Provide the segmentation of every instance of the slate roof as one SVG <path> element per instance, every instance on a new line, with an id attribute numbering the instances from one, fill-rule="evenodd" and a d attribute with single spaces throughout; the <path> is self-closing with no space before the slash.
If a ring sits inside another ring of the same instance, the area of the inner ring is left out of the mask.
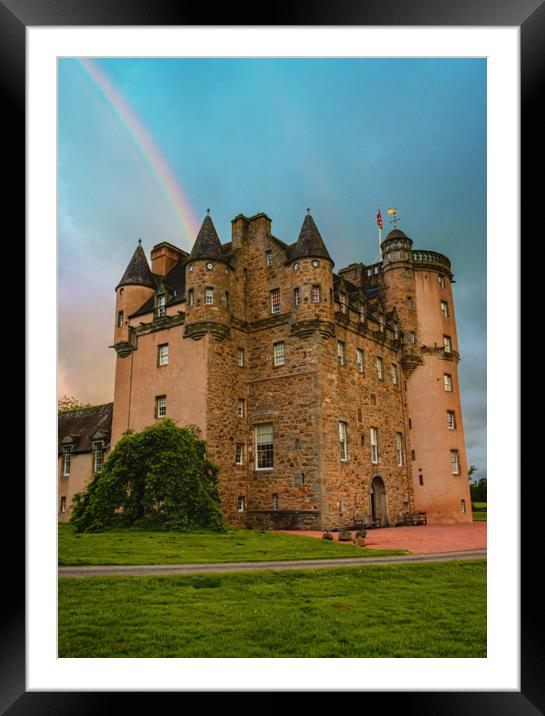
<path id="1" fill-rule="evenodd" d="M 227 261 L 224 251 L 211 218 L 208 214 L 204 220 L 198 234 L 190 256 L 192 260 L 203 259 L 210 259 L 225 262 Z"/>
<path id="2" fill-rule="evenodd" d="M 128 285 L 138 285 L 147 286 L 151 288 L 155 288 L 156 284 L 145 254 L 140 243 L 134 253 L 121 280 L 116 288 Z"/>
<path id="3" fill-rule="evenodd" d="M 307 257 L 328 259 L 333 265 L 333 262 L 328 252 L 323 240 L 311 215 L 307 214 L 303 222 L 298 239 L 294 247 L 290 247 L 289 258 L 291 260 Z"/>
<path id="4" fill-rule="evenodd" d="M 185 268 L 188 259 L 182 259 L 174 265 L 168 273 L 163 277 L 153 274 L 158 287 L 162 281 L 171 297 L 166 304 L 167 307 L 181 303 L 185 300 Z M 136 311 L 130 317 L 135 317 L 153 312 L 155 307 L 155 293 Z"/>
<path id="5" fill-rule="evenodd" d="M 398 229 L 394 229 L 388 233 L 385 240 L 395 239 L 397 238 L 404 239 L 408 239 L 408 238 L 404 232 Z"/>
<path id="6" fill-rule="evenodd" d="M 109 441 L 111 431 L 113 403 L 66 411 L 58 412 L 58 453 L 62 454 L 62 439 L 70 435 L 74 440 L 73 454 L 92 451 L 92 436 L 99 430 L 105 433 L 105 440 Z"/>

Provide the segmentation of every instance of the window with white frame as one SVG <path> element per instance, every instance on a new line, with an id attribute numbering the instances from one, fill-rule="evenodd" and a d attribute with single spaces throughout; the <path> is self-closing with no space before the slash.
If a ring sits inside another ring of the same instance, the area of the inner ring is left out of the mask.
<path id="1" fill-rule="evenodd" d="M 273 493 L 272 498 L 272 508 L 275 512 L 279 510 L 279 497 L 278 493 Z"/>
<path id="2" fill-rule="evenodd" d="M 205 292 L 205 304 L 208 305 L 212 305 L 214 302 L 214 289 L 211 287 L 206 287 Z"/>
<path id="3" fill-rule="evenodd" d="M 451 339 L 450 337 L 445 335 L 444 338 L 444 350 L 446 353 L 450 353 L 451 351 Z"/>
<path id="4" fill-rule="evenodd" d="M 245 363 L 245 359 L 244 350 L 243 348 L 238 348 L 237 351 L 237 360 L 238 366 L 243 367 L 244 367 Z"/>
<path id="5" fill-rule="evenodd" d="M 193 307 L 194 305 L 194 289 L 189 289 L 188 292 L 188 305 L 189 307 Z"/>
<path id="6" fill-rule="evenodd" d="M 461 511 L 462 513 L 466 513 L 466 504 L 465 499 L 461 499 L 460 506 Z"/>
<path id="7" fill-rule="evenodd" d="M 100 440 L 96 441 L 93 441 L 92 445 L 93 449 L 93 472 L 95 473 L 99 471 L 103 465 L 104 447 L 104 441 Z"/>
<path id="8" fill-rule="evenodd" d="M 342 313 L 346 313 L 347 300 L 347 296 L 345 292 L 340 292 L 339 297 L 340 298 L 341 310 Z"/>
<path id="9" fill-rule="evenodd" d="M 240 417 L 244 417 L 245 415 L 245 400 L 243 399 L 238 399 L 237 406 L 237 416 Z"/>
<path id="10" fill-rule="evenodd" d="M 451 410 L 447 411 L 447 416 L 448 428 L 452 430 L 456 429 L 456 419 L 455 412 Z"/>
<path id="11" fill-rule="evenodd" d="M 440 308 L 442 317 L 449 317 L 448 303 L 445 301 L 441 301 L 440 304 Z"/>
<path id="12" fill-rule="evenodd" d="M 274 458 L 273 435 L 273 427 L 272 423 L 264 423 L 256 426 L 256 470 L 273 468 Z"/>
<path id="13" fill-rule="evenodd" d="M 245 510 L 245 497 L 243 496 L 239 496 L 237 500 L 237 511 L 240 512 L 244 512 Z"/>
<path id="14" fill-rule="evenodd" d="M 358 348 L 356 351 L 356 360 L 357 368 L 358 372 L 363 373 L 364 371 L 364 353 L 363 349 Z"/>
<path id="15" fill-rule="evenodd" d="M 118 320 L 117 324 L 118 328 L 122 328 L 123 327 L 124 317 L 124 313 L 123 311 L 119 311 L 118 314 Z"/>
<path id="16" fill-rule="evenodd" d="M 71 471 L 71 457 L 73 446 L 71 445 L 65 445 L 63 448 L 63 476 L 69 476 Z"/>
<path id="17" fill-rule="evenodd" d="M 320 302 L 320 286 L 318 285 L 314 285 L 312 286 L 311 297 L 312 303 L 316 303 Z"/>
<path id="18" fill-rule="evenodd" d="M 273 349 L 273 356 L 274 366 L 284 365 L 286 361 L 285 354 L 285 342 L 279 342 L 274 344 Z"/>
<path id="19" fill-rule="evenodd" d="M 156 310 L 156 317 L 162 317 L 166 315 L 166 297 L 163 293 L 157 297 Z"/>
<path id="20" fill-rule="evenodd" d="M 265 253 L 265 260 L 266 266 L 272 266 L 272 250 L 267 250 Z"/>
<path id="21" fill-rule="evenodd" d="M 345 343 L 341 341 L 337 341 L 337 354 L 338 364 L 342 366 L 344 366 L 346 362 L 346 348 Z"/>
<path id="22" fill-rule="evenodd" d="M 414 344 L 416 341 L 416 337 L 415 332 L 411 331 L 409 331 L 408 334 L 409 343 Z"/>
<path id="23" fill-rule="evenodd" d="M 459 454 L 459 450 L 450 450 L 451 462 L 451 469 L 453 475 L 459 475 L 460 473 Z"/>
<path id="24" fill-rule="evenodd" d="M 399 384 L 398 383 L 398 369 L 397 364 L 391 364 L 391 375 L 392 383 L 395 385 Z"/>
<path id="25" fill-rule="evenodd" d="M 376 465 L 379 461 L 378 442 L 378 429 L 373 427 L 370 430 L 370 440 L 371 458 L 371 462 Z"/>
<path id="26" fill-rule="evenodd" d="M 167 365 L 169 361 L 169 348 L 168 344 L 163 344 L 158 346 L 158 365 L 161 366 Z"/>
<path id="27" fill-rule="evenodd" d="M 444 374 L 444 387 L 445 391 L 450 392 L 452 392 L 453 388 L 452 383 L 452 376 L 449 374 Z"/>
<path id="28" fill-rule="evenodd" d="M 383 380 L 384 378 L 384 372 L 383 361 L 382 357 L 378 356 L 376 358 L 376 362 L 377 376 L 379 380 Z"/>
<path id="29" fill-rule="evenodd" d="M 438 276 L 438 281 L 439 285 L 441 288 L 445 288 L 445 279 L 444 275 L 440 274 Z"/>
<path id="30" fill-rule="evenodd" d="M 65 513 L 66 511 L 66 496 L 61 496 L 60 507 L 60 511 L 61 513 Z"/>
<path id="31" fill-rule="evenodd" d="M 365 309 L 364 306 L 361 306 L 359 312 L 359 319 L 361 323 L 365 323 L 366 317 Z"/>
<path id="32" fill-rule="evenodd" d="M 166 394 L 161 396 L 157 396 L 155 400 L 156 400 L 156 418 L 166 417 L 167 413 L 166 402 Z"/>
<path id="33" fill-rule="evenodd" d="M 301 301 L 301 296 L 300 289 L 301 288 L 298 287 L 294 288 L 294 305 L 297 306 L 299 305 Z"/>
<path id="34" fill-rule="evenodd" d="M 275 314 L 280 312 L 280 289 L 275 287 L 270 293 L 270 297 L 271 313 Z"/>
<path id="35" fill-rule="evenodd" d="M 397 465 L 401 467 L 404 465 L 403 439 L 402 433 L 396 431 L 396 449 Z"/>
<path id="36" fill-rule="evenodd" d="M 340 457 L 341 461 L 345 461 L 348 459 L 347 440 L 347 426 L 346 422 L 339 421 L 338 425 L 339 435 Z"/>
<path id="37" fill-rule="evenodd" d="M 237 443 L 235 445 L 235 464 L 240 465 L 242 465 L 244 461 L 243 456 L 243 444 Z"/>

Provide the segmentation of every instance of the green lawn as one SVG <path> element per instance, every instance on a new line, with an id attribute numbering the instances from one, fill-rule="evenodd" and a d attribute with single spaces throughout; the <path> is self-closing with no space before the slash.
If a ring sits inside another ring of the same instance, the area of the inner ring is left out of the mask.
<path id="1" fill-rule="evenodd" d="M 473 514 L 473 521 L 487 521 L 487 502 L 472 502 Z"/>
<path id="2" fill-rule="evenodd" d="M 59 657 L 66 657 L 406 657 L 486 657 L 486 564 L 485 560 L 457 562 L 291 571 L 266 571 L 246 573 L 151 577 L 59 578 Z"/>
<path id="3" fill-rule="evenodd" d="M 225 533 L 191 533 L 121 529 L 98 533 L 76 534 L 71 525 L 59 525 L 58 553 L 60 565 L 104 564 L 159 564 L 256 561 L 355 557 L 406 554 L 406 551 L 369 549 L 352 545 L 302 536 L 247 530 L 230 530 Z"/>

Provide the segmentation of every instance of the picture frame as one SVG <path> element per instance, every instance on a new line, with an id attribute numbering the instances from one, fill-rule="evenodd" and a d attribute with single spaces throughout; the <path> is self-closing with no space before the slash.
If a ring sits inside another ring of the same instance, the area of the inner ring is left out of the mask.
<path id="1" fill-rule="evenodd" d="M 213 25 L 295 25 L 514 26 L 520 27 L 521 55 L 521 163 L 522 167 L 521 204 L 521 236 L 529 233 L 528 223 L 536 211 L 538 183 L 529 177 L 542 142 L 537 105 L 545 71 L 542 48 L 545 35 L 545 2 L 502 3 L 498 0 L 468 4 L 435 0 L 433 7 L 396 0 L 388 4 L 375 0 L 364 4 L 343 0 L 336 3 L 314 3 L 310 18 L 308 7 L 301 3 L 270 8 L 269 17 L 249 16 L 226 6 L 218 9 Z M 197 8 L 176 7 L 160 0 L 152 4 L 136 0 L 125 6 L 97 0 L 93 2 L 18 0 L 4 0 L 0 5 L 0 70 L 6 94 L 6 126 L 14 159 L 6 206 L 15 207 L 23 214 L 24 196 L 25 112 L 25 33 L 27 27 L 44 26 L 107 25 L 203 25 L 204 13 Z M 530 563 L 538 554 L 533 545 L 537 544 L 538 501 L 530 497 L 528 484 L 522 482 L 521 493 L 522 514 L 521 597 L 520 692 L 470 692 L 366 693 L 366 709 L 377 697 L 394 707 L 403 699 L 403 709 L 423 713 L 459 714 L 472 711 L 481 714 L 536 714 L 545 712 L 545 699 L 542 684 L 543 647 L 541 640 L 543 617 L 536 605 L 538 590 L 529 586 L 533 568 Z M 30 713 L 106 713 L 115 708 L 128 708 L 127 698 L 138 698 L 139 707 L 156 699 L 155 694 L 47 692 L 27 692 L 25 681 L 25 585 L 23 524 L 14 525 L 20 540 L 10 543 L 7 568 L 11 577 L 2 623 L 0 712 L 16 715 Z M 24 489 L 22 479 L 12 487 L 16 504 L 24 504 Z M 162 692 L 161 697 L 177 695 Z"/>

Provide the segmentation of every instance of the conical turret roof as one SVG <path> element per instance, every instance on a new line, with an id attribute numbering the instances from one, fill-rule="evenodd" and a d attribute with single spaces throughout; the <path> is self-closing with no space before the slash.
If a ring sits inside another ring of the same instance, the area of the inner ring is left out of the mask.
<path id="1" fill-rule="evenodd" d="M 385 240 L 396 239 L 394 238 L 406 239 L 408 238 L 404 232 L 399 229 L 396 228 L 389 232 Z"/>
<path id="2" fill-rule="evenodd" d="M 127 267 L 123 276 L 116 289 L 122 286 L 131 285 L 137 285 L 146 286 L 151 288 L 155 288 L 155 282 L 145 254 L 140 242 Z"/>
<path id="3" fill-rule="evenodd" d="M 297 242 L 291 255 L 291 260 L 299 259 L 304 257 L 323 258 L 333 262 L 328 252 L 323 240 L 311 215 L 307 214 L 303 222 Z"/>
<path id="4" fill-rule="evenodd" d="M 191 260 L 204 259 L 211 259 L 225 262 L 226 258 L 219 238 L 211 218 L 208 214 L 204 220 L 198 234 L 190 256 Z"/>

